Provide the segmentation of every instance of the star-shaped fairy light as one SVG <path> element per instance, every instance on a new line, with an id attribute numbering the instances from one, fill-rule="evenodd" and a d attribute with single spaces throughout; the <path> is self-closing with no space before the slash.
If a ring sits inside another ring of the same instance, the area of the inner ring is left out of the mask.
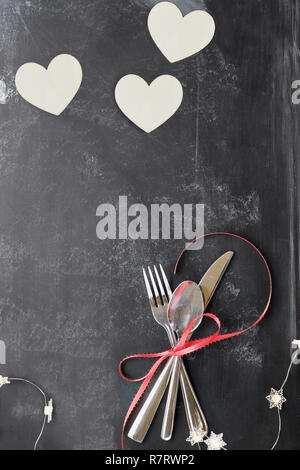
<path id="1" fill-rule="evenodd" d="M 211 432 L 210 436 L 205 440 L 204 441 L 204 442 L 207 446 L 207 450 L 222 450 L 227 445 L 225 441 L 224 443 L 223 437 L 223 433 L 219 434 L 215 434 L 214 432 Z"/>
<path id="2" fill-rule="evenodd" d="M 193 446 L 198 443 L 202 443 L 207 435 L 208 434 L 204 431 L 199 426 L 199 428 L 191 432 L 190 436 L 186 439 L 186 441 L 191 443 L 192 447 Z"/>
<path id="3" fill-rule="evenodd" d="M 285 397 L 283 395 L 283 391 L 282 389 L 278 390 L 278 391 L 273 388 L 271 388 L 271 393 L 265 398 L 269 401 L 270 407 L 271 408 L 277 407 L 280 411 L 282 408 L 283 403 L 287 401 Z"/>
<path id="4" fill-rule="evenodd" d="M 5 385 L 7 384 L 11 384 L 10 383 L 8 379 L 8 377 L 3 377 L 1 374 L 0 376 L 0 388 Z"/>

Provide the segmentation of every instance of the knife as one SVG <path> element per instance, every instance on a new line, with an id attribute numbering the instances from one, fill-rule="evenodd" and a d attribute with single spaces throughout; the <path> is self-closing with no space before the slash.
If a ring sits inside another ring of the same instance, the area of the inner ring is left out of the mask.
<path id="1" fill-rule="evenodd" d="M 174 358 L 170 358 L 165 367 L 158 377 L 147 397 L 147 398 L 129 430 L 128 437 L 140 443 L 143 442 L 167 387 L 172 373 Z M 202 278 L 199 284 L 203 292 L 205 305 L 207 307 L 225 272 L 234 254 L 231 250 L 216 260 L 207 271 Z M 207 424 L 204 416 L 198 414 L 195 416 L 189 415 L 188 421 L 189 427 L 195 425 L 195 419 L 199 421 L 199 425 L 207 431 Z M 193 409 L 200 408 L 196 397 L 193 393 L 188 396 L 184 396 L 184 401 L 189 400 L 194 404 Z M 186 385 L 190 384 L 187 374 L 182 373 L 180 378 Z"/>

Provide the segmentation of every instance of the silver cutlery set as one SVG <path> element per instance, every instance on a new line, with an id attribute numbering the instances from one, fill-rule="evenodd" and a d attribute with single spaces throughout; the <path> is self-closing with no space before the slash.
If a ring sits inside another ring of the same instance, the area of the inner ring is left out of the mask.
<path id="1" fill-rule="evenodd" d="M 159 270 L 154 266 L 152 271 L 149 266 L 147 271 L 143 269 L 144 280 L 154 320 L 164 328 L 168 336 L 171 347 L 175 346 L 190 322 L 199 317 L 194 325 L 190 336 L 201 325 L 202 315 L 206 309 L 234 254 L 230 251 L 224 254 L 213 263 L 202 278 L 198 285 L 190 281 L 182 282 L 173 293 L 162 266 L 159 266 Z M 156 379 L 134 421 L 127 436 L 137 442 L 142 443 L 148 431 L 165 392 L 169 386 L 161 433 L 161 438 L 166 441 L 171 439 L 173 431 L 179 382 L 180 382 L 188 426 L 191 435 L 200 430 L 204 433 L 208 434 L 208 425 L 184 365 L 182 358 L 178 356 L 172 356 Z"/>

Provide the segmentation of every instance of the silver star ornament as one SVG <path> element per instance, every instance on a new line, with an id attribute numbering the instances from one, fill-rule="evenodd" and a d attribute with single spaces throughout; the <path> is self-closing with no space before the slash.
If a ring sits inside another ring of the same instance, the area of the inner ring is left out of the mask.
<path id="1" fill-rule="evenodd" d="M 215 434 L 214 432 L 211 432 L 210 436 L 203 442 L 207 445 L 207 450 L 222 450 L 227 445 L 225 441 L 224 443 L 223 437 L 223 433 L 219 434 Z"/>
<path id="2" fill-rule="evenodd" d="M 271 388 L 271 392 L 266 398 L 269 402 L 270 408 L 275 408 L 275 407 L 281 410 L 282 408 L 283 403 L 287 401 L 285 397 L 283 395 L 283 391 L 282 389 L 277 391 L 273 388 Z"/>
<path id="3" fill-rule="evenodd" d="M 192 446 L 193 446 L 198 443 L 202 443 L 204 439 L 207 435 L 208 434 L 204 431 L 199 426 L 199 428 L 191 432 L 190 436 L 185 440 L 188 442 L 190 442 Z"/>

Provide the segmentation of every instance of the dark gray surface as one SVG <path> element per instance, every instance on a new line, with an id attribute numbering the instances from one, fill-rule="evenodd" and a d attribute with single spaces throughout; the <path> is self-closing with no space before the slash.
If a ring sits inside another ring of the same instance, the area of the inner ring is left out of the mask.
<path id="1" fill-rule="evenodd" d="M 127 195 L 130 203 L 205 203 L 205 230 L 229 230 L 248 237 L 262 249 L 270 263 L 274 279 L 274 297 L 269 315 L 256 330 L 192 356 L 186 363 L 213 431 L 223 433 L 229 449 L 267 449 L 273 443 L 276 432 L 276 411 L 269 411 L 265 397 L 271 386 L 279 387 L 288 364 L 290 341 L 299 334 L 298 286 L 298 148 L 299 111 L 291 103 L 291 82 L 299 77 L 298 57 L 297 0 L 176 0 L 183 12 L 205 7 L 216 19 L 216 36 L 205 52 L 171 66 L 153 44 L 146 27 L 147 15 L 156 0 L 2 0 L 0 8 L 0 78 L 6 82 L 8 93 L 6 104 L 0 104 L 1 124 L 0 183 L 0 338 L 7 343 L 7 366 L 0 366 L 0 373 L 30 378 L 43 386 L 54 399 L 56 407 L 55 421 L 47 428 L 40 449 L 119 449 L 122 421 L 137 386 L 121 380 L 116 367 L 122 355 L 160 350 L 167 345 L 164 333 L 151 319 L 141 276 L 141 266 L 161 261 L 170 273 L 183 242 L 177 241 L 101 241 L 96 238 L 96 207 L 103 202 L 116 203 L 119 195 Z M 215 238 L 206 241 L 204 250 L 187 254 L 173 287 L 183 278 L 198 280 L 210 263 L 226 249 L 235 249 L 236 256 L 209 310 L 219 314 L 227 331 L 243 327 L 253 321 L 262 308 L 267 294 L 265 274 L 256 254 L 236 241 Z M 139 74 L 149 81 L 166 72 L 176 76 L 184 86 L 184 104 L 171 120 L 149 136 L 139 130 L 120 113 L 114 102 L 114 86 L 127 73 Z M 85 79 L 75 99 L 60 117 L 51 116 L 29 105 L 15 92 L 14 75 L 20 65 L 32 60 L 45 66 L 59 53 L 72 53 L 82 64 Z M 28 386 L 13 385 L 0 390 L 0 449 L 31 448 L 41 422 L 41 398 Z M 287 389 L 280 448 L 300 449 L 300 425 L 299 368 L 294 367 Z M 143 447 L 127 441 L 127 449 L 189 449 L 182 399 L 179 398 L 174 439 L 166 444 L 159 439 L 162 408 Z M 147 364 L 127 367 L 141 375 Z"/>

